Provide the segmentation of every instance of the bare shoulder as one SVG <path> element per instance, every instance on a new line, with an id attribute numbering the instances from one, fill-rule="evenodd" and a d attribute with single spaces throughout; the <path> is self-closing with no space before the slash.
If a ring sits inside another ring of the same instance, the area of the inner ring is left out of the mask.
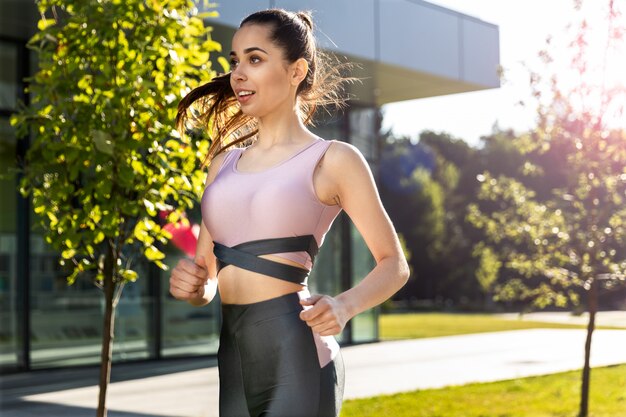
<path id="1" fill-rule="evenodd" d="M 365 159 L 360 150 L 352 144 L 334 139 L 327 141 L 331 143 L 326 153 L 324 160 L 325 159 L 329 165 L 335 165 L 340 168 L 344 164 L 365 162 Z"/>
<path id="2" fill-rule="evenodd" d="M 353 145 L 345 142 L 333 139 L 328 142 L 332 142 L 327 151 L 324 157 L 324 163 L 329 171 L 339 177 L 344 177 L 351 172 L 358 172 L 369 168 L 367 161 L 359 149 Z"/>

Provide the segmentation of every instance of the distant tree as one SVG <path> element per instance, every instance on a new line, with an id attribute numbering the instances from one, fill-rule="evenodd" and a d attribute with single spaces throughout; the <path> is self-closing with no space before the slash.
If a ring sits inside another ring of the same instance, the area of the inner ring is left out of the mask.
<path id="1" fill-rule="evenodd" d="M 381 165 L 381 197 L 396 225 L 406 239 L 406 244 L 412 255 L 410 262 L 414 273 L 410 281 L 395 298 L 408 300 L 415 298 L 433 301 L 438 304 L 451 302 L 464 304 L 473 303 L 480 294 L 475 283 L 466 279 L 473 274 L 473 264 L 477 263 L 467 252 L 471 251 L 472 245 L 465 235 L 465 218 L 467 194 L 459 190 L 462 172 L 457 164 L 469 167 L 472 160 L 476 158 L 477 152 L 462 141 L 446 134 L 425 131 L 420 134 L 419 142 L 413 143 L 407 138 L 390 138 L 385 145 Z"/>
<path id="2" fill-rule="evenodd" d="M 101 0 L 42 0 L 37 3 L 42 17 L 38 24 L 38 31 L 27 45 L 38 53 L 39 70 L 29 81 L 30 104 L 11 119 L 20 136 L 33 135 L 21 183 L 22 195 L 31 197 L 35 213 L 39 215 L 46 242 L 61 253 L 61 264 L 70 269 L 68 283 L 72 284 L 80 276 L 90 277 L 103 292 L 105 301 L 98 416 L 106 416 L 105 398 L 110 375 L 115 309 L 125 283 L 138 279 L 133 260 L 141 256 L 166 270 L 159 246 L 173 237 L 156 222 L 158 210 L 171 211 L 167 221 L 177 223 L 184 211 L 194 205 L 202 189 L 204 174 L 197 168 L 209 145 L 206 140 L 181 138 L 174 128 L 177 100 L 201 81 L 208 81 L 215 73 L 209 60 L 209 53 L 220 50 L 220 45 L 211 39 L 202 19 L 216 14 L 212 12 L 200 14 L 192 0 Z"/>
<path id="3" fill-rule="evenodd" d="M 408 285 L 395 297 L 409 299 L 417 297 L 432 298 L 435 291 L 434 284 L 435 280 L 430 273 L 431 258 L 436 247 L 440 247 L 443 234 L 443 223 L 442 190 L 431 178 L 430 173 L 436 167 L 435 155 L 426 147 L 414 144 L 407 138 L 395 138 L 390 136 L 385 144 L 381 161 L 381 197 L 399 231 L 405 239 L 406 247 L 411 254 L 410 266 L 413 272 Z"/>
<path id="4" fill-rule="evenodd" d="M 484 264 L 480 272 L 485 286 L 491 288 L 499 300 L 522 299 L 536 307 L 577 305 L 581 294 L 586 295 L 586 305 L 589 315 L 581 389 L 579 417 L 587 417 L 590 374 L 589 360 L 599 293 L 626 286 L 626 128 L 615 123 L 622 120 L 626 88 L 621 81 L 626 68 L 617 68 L 619 54 L 625 53 L 624 36 L 626 25 L 616 2 L 609 1 L 605 3 L 606 17 L 603 25 L 589 24 L 584 14 L 568 43 L 573 53 L 571 79 L 550 70 L 556 53 L 549 38 L 547 48 L 540 55 L 547 69 L 531 74 L 533 96 L 538 98 L 538 128 L 512 142 L 518 149 L 537 158 L 545 157 L 554 162 L 541 167 L 528 161 L 522 168 L 535 184 L 547 182 L 551 193 L 539 193 L 517 179 L 485 172 L 479 176 L 481 202 L 470 207 L 468 219 L 486 232 L 490 243 L 481 247 Z M 501 268 L 517 272 L 517 277 L 502 282 L 494 278 Z M 604 48 L 596 47 L 598 35 L 604 37 Z M 584 7 L 582 2 L 575 2 L 576 11 Z M 545 74 L 550 76 L 545 84 Z"/>

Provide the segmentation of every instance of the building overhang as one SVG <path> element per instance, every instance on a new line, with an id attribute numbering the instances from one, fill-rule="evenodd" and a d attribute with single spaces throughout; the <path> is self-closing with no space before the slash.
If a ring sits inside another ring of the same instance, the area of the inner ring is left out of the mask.
<path id="1" fill-rule="evenodd" d="M 362 83 L 350 88 L 357 101 L 378 106 L 392 102 L 495 88 L 499 88 L 499 31 L 498 26 L 464 14 L 420 0 L 360 0 L 357 8 L 352 0 L 319 0 L 313 3 L 303 0 L 227 0 L 218 6 L 220 16 L 216 19 L 210 19 L 209 24 L 216 24 L 223 29 L 215 32 L 215 36 L 224 46 L 229 45 L 233 33 L 243 17 L 255 11 L 271 7 L 279 7 L 291 10 L 312 10 L 316 26 L 316 37 L 321 47 L 358 64 L 361 68 L 353 74 L 362 78 Z"/>
<path id="2" fill-rule="evenodd" d="M 354 100 L 365 104 L 379 106 L 392 102 L 495 88 L 499 87 L 499 31 L 498 26 L 458 12 L 420 0 L 359 0 L 358 4 L 352 0 L 318 0 L 314 2 L 303 0 L 223 0 L 218 6 L 219 17 L 208 19 L 207 24 L 215 27 L 214 38 L 226 48 L 230 47 L 232 35 L 243 17 L 255 11 L 271 7 L 279 7 L 291 10 L 312 10 L 316 25 L 316 37 L 321 47 L 361 66 L 353 73 L 363 81 L 350 87 Z M 3 0 L 2 31 L 27 38 L 31 36 L 37 14 L 35 5 L 23 0 Z M 205 2 L 197 1 L 201 8 Z"/>

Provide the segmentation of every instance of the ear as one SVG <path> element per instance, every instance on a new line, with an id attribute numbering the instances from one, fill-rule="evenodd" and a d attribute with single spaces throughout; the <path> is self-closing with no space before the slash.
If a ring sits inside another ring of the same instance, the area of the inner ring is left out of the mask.
<path id="1" fill-rule="evenodd" d="M 307 61 L 303 58 L 300 58 L 291 64 L 291 77 L 290 81 L 292 85 L 297 86 L 306 78 L 308 71 L 309 66 Z"/>

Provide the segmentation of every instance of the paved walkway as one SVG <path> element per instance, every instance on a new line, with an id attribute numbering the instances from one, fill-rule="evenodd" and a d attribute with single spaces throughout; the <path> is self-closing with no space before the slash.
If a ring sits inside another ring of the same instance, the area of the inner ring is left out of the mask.
<path id="1" fill-rule="evenodd" d="M 355 398 L 418 389 L 439 387 L 455 384 L 506 379 L 578 369 L 582 366 L 585 330 L 534 329 L 514 331 L 377 343 L 343 348 L 346 371 L 346 398 Z M 206 359 L 185 360 L 115 365 L 109 390 L 108 403 L 110 417 L 141 417 L 156 416 L 179 417 L 217 417 L 217 370 L 213 361 Z M 93 417 L 97 394 L 97 368 L 34 372 L 0 377 L 2 388 L 1 416 L 22 417 L 38 416 L 55 417 Z M 626 330 L 599 330 L 594 333 L 592 366 L 602 366 L 626 362 Z"/>
<path id="2" fill-rule="evenodd" d="M 589 316 L 586 312 L 579 315 L 575 315 L 567 312 L 546 312 L 540 311 L 521 315 L 517 313 L 512 313 L 500 314 L 499 316 L 507 319 L 531 321 L 549 322 L 581 325 L 587 325 Z M 626 328 L 626 311 L 601 311 L 596 314 L 596 326 L 605 326 Z"/>

